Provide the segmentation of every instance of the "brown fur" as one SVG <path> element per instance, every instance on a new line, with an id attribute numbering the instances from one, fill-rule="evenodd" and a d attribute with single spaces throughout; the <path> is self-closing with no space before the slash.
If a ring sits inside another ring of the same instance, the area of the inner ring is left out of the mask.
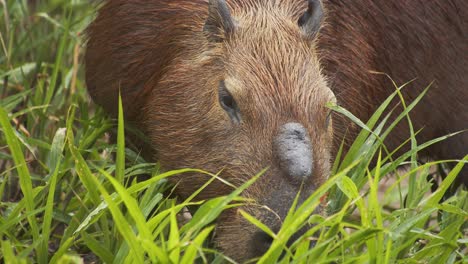
<path id="1" fill-rule="evenodd" d="M 322 28 L 319 49 L 322 54 L 322 65 L 340 105 L 350 110 L 362 120 L 367 120 L 380 103 L 394 90 L 394 86 L 387 76 L 372 74 L 368 71 L 375 71 L 388 74 L 399 85 L 414 80 L 403 89 L 404 99 L 410 102 L 418 96 L 427 86 L 431 85 L 429 92 L 412 112 L 411 117 L 415 130 L 423 129 L 417 138 L 419 143 L 454 132 L 468 129 L 468 79 L 466 75 L 468 71 L 468 20 L 467 13 L 468 3 L 464 1 L 417 1 L 354 1 L 350 2 L 336 1 L 329 1 L 324 4 L 328 7 L 327 27 Z M 427 149 L 421 154 L 437 159 L 462 159 L 468 152 L 468 133 L 464 133 Z M 407 123 L 402 121 L 385 144 L 393 150 L 409 137 Z M 340 134 L 346 131 L 352 135 L 358 134 L 358 128 L 336 120 L 335 134 Z M 468 167 L 466 167 L 459 180 L 468 185 Z"/>
<path id="2" fill-rule="evenodd" d="M 256 199 L 258 204 L 271 207 L 281 219 L 285 215 L 299 188 L 279 169 L 272 148 L 272 142 L 280 126 L 287 122 L 299 122 L 307 128 L 313 146 L 314 170 L 312 177 L 304 184 L 301 201 L 328 177 L 332 150 L 333 131 L 325 126 L 327 113 L 326 103 L 335 100 L 365 121 L 375 109 L 394 89 L 388 78 L 368 72 L 372 70 L 388 73 L 399 84 L 417 78 L 406 90 L 405 98 L 413 99 L 433 80 L 435 85 L 413 114 L 416 129 L 425 127 L 418 140 L 423 141 L 468 127 L 467 55 L 468 3 L 462 0 L 410 1 L 361 0 L 353 1 L 324 0 L 327 18 L 317 40 L 312 41 L 304 37 L 297 24 L 298 17 L 306 10 L 306 2 L 301 0 L 228 0 L 230 11 L 239 25 L 233 35 L 219 43 L 210 42 L 202 30 L 208 13 L 206 0 L 112 0 L 105 4 L 88 30 L 89 39 L 86 56 L 88 89 L 94 100 L 112 114 L 116 114 L 118 89 L 122 92 L 126 118 L 136 124 L 151 140 L 149 159 L 159 160 L 165 169 L 191 167 L 216 172 L 223 168 L 222 177 L 237 185 L 269 166 L 268 172 L 246 191 L 245 195 Z M 217 231 L 217 243 L 227 255 L 243 260 L 259 254 L 254 235 L 257 231 L 237 214 L 234 209 L 222 215 Z M 436 158 L 460 158 L 468 152 L 468 136 L 464 134 L 432 148 L 426 154 Z M 217 91 L 219 81 L 223 79 L 240 107 L 242 124 L 234 124 L 219 105 Z M 200 175 L 181 175 L 178 194 L 186 198 L 207 179 Z M 275 230 L 282 221 L 256 205 L 246 209 Z M 334 121 L 335 139 L 339 139 L 346 129 L 349 135 L 356 135 L 357 129 L 338 117 Z M 205 189 L 200 199 L 228 193 L 231 189 L 218 182 Z M 407 129 L 402 124 L 387 143 L 392 148 L 408 137 Z"/>

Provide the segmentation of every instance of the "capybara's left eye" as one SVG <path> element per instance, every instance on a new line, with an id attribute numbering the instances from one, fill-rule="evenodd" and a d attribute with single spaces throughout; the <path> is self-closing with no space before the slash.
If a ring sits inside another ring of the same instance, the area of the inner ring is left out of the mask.
<path id="1" fill-rule="evenodd" d="M 219 89 L 218 93 L 219 97 L 219 101 L 221 106 L 227 113 L 231 119 L 234 123 L 240 123 L 241 120 L 240 113 L 239 109 L 235 100 L 232 95 L 227 89 L 224 81 L 221 81 L 219 85 Z"/>
<path id="2" fill-rule="evenodd" d="M 223 95 L 222 95 L 220 99 L 221 104 L 225 110 L 229 110 L 234 109 L 236 104 L 232 96 L 233 95 L 227 94 Z"/>

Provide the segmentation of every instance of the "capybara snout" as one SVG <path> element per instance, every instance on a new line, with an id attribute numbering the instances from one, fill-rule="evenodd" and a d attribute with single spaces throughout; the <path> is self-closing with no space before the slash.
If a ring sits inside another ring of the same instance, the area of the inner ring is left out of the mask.
<path id="1" fill-rule="evenodd" d="M 242 208 L 276 231 L 299 192 L 301 203 L 329 177 L 331 160 L 340 142 L 349 147 L 359 128 L 349 125 L 349 121 L 330 114 L 327 103 L 340 104 L 365 122 L 394 88 L 388 78 L 370 72 L 385 72 L 401 83 L 417 79 L 402 91 L 405 98 L 414 100 L 427 85 L 434 81 L 434 86 L 415 109 L 413 118 L 415 130 L 422 129 L 418 136 L 418 143 L 468 127 L 466 34 L 468 1 L 459 0 L 451 1 L 415 1 L 358 0 L 354 1 L 308 0 L 156 0 L 109 0 L 102 6 L 95 20 L 87 29 L 86 79 L 89 92 L 94 101 L 112 114 L 116 114 L 119 91 L 121 92 L 126 119 L 133 123 L 147 135 L 151 144 L 139 144 L 147 159 L 159 161 L 163 169 L 198 168 L 213 172 L 223 171 L 220 176 L 238 186 L 267 167 L 266 173 L 242 194 L 257 203 Z M 272 241 L 240 215 L 236 208 L 225 211 L 218 221 L 215 242 L 224 253 L 238 260 L 245 260 L 263 253 Z M 461 136 L 420 153 L 435 158 L 462 158 L 468 148 L 468 136 Z M 177 194 L 186 198 L 207 181 L 204 175 L 190 174 L 173 178 L 178 183 Z M 230 193 L 230 187 L 215 181 L 200 194 L 200 199 Z M 395 128 L 387 142 L 389 148 L 395 148 L 408 137 L 407 128 L 403 125 Z"/>
<path id="2" fill-rule="evenodd" d="M 279 133 L 274 140 L 274 151 L 278 158 L 279 166 L 283 173 L 293 181 L 301 183 L 310 178 L 313 170 L 313 162 L 311 142 L 306 129 L 300 123 L 285 123 L 280 129 Z"/>

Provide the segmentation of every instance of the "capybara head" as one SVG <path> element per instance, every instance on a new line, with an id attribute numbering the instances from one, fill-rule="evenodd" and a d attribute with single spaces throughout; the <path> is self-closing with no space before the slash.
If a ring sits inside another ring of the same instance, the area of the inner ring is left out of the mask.
<path id="1" fill-rule="evenodd" d="M 264 169 L 269 168 L 243 195 L 256 201 L 256 205 L 244 206 L 245 210 L 276 231 L 296 196 L 300 192 L 299 203 L 311 194 L 329 175 L 332 129 L 329 110 L 325 104 L 334 101 L 334 96 L 320 70 L 319 60 L 314 46 L 323 16 L 320 0 L 298 1 L 229 1 L 229 5 L 224 0 L 196 1 L 118 1 L 111 0 L 102 8 L 96 20 L 88 29 L 89 39 L 86 61 L 87 65 L 87 81 L 90 92 L 95 101 L 111 112 L 115 112 L 116 96 L 121 88 L 127 119 L 136 123 L 149 137 L 154 155 L 151 159 L 159 161 L 164 169 L 199 168 L 213 172 L 221 171 L 221 177 L 238 186 Z M 236 208 L 222 214 L 216 232 L 216 244 L 229 256 L 242 260 L 258 255 L 268 248 L 269 238 L 239 215 Z M 193 174 L 177 177 L 179 195 L 186 197 L 208 180 L 206 176 Z M 200 199 L 230 193 L 231 188 L 217 181 L 205 189 Z"/>

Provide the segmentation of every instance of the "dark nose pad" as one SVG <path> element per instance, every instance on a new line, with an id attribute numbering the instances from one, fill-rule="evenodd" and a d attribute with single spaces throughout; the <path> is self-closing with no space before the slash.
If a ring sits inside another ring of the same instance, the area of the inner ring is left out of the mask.
<path id="1" fill-rule="evenodd" d="M 274 143 L 276 156 L 279 158 L 279 166 L 283 172 L 289 176 L 292 181 L 300 183 L 311 176 L 313 169 L 313 159 L 311 142 L 306 129 L 304 126 L 298 123 L 285 123 L 280 129 Z"/>

